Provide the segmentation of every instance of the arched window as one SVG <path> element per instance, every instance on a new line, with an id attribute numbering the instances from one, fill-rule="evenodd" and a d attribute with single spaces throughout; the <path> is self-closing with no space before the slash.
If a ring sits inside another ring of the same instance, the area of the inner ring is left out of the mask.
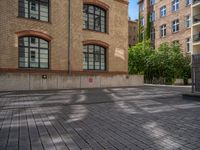
<path id="1" fill-rule="evenodd" d="M 106 48 L 102 47 L 98 45 L 97 45 L 87 44 L 89 45 L 84 45 L 83 56 L 83 69 L 86 70 L 102 70 L 102 71 L 106 70 Z"/>
<path id="2" fill-rule="evenodd" d="M 19 67 L 22 68 L 37 68 L 48 69 L 49 67 L 49 45 L 48 41 L 46 41 L 42 39 L 37 37 L 28 36 L 26 37 L 20 37 L 19 40 Z"/>
<path id="3" fill-rule="evenodd" d="M 35 19 L 43 21 L 49 21 L 49 0 L 19 0 L 19 16 L 21 17 Z"/>
<path id="4" fill-rule="evenodd" d="M 93 30 L 101 32 L 106 32 L 106 10 L 103 9 L 97 6 L 89 4 L 84 4 L 83 9 L 84 20 L 83 27 L 85 29 Z"/>

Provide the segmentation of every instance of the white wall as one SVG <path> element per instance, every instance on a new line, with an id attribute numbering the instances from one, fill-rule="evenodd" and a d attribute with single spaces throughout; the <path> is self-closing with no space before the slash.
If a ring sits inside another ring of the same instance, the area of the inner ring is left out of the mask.
<path id="1" fill-rule="evenodd" d="M 58 89 L 66 89 L 87 88 L 94 88 L 115 87 L 136 86 L 140 86 L 144 85 L 144 83 L 143 76 L 139 75 L 124 75 L 102 76 L 87 76 L 76 76 L 78 75 L 71 76 L 60 74 L 47 74 L 47 79 L 43 79 L 42 76 L 44 74 L 32 73 L 0 73 L 0 91 L 4 91 L 23 90 L 37 90 Z"/>

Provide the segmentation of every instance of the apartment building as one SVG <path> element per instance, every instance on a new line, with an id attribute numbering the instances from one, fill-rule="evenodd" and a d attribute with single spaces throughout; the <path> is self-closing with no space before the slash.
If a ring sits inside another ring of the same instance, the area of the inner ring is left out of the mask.
<path id="1" fill-rule="evenodd" d="M 129 43 L 129 47 L 133 46 L 138 43 L 138 20 L 134 20 L 134 21 L 129 19 L 128 26 L 128 30 L 129 38 L 128 39 Z"/>
<path id="2" fill-rule="evenodd" d="M 200 0 L 193 0 L 192 3 L 192 21 L 193 19 L 192 26 L 192 30 L 191 34 L 192 40 L 192 58 L 193 76 L 193 92 L 200 92 Z"/>
<path id="3" fill-rule="evenodd" d="M 140 40 L 143 40 L 145 38 L 150 38 L 152 43 L 155 47 L 159 47 L 160 44 L 165 42 L 172 43 L 179 43 L 184 53 L 190 53 L 191 51 L 191 0 L 139 0 L 138 5 L 139 3 L 139 10 L 140 18 L 139 24 L 141 30 L 139 31 L 140 35 Z"/>
<path id="4" fill-rule="evenodd" d="M 1 0 L 0 11 L 0 74 L 0 87 L 4 90 L 29 89 L 69 88 L 92 87 L 109 86 L 114 86 L 115 81 L 110 79 L 104 80 L 100 80 L 99 76 L 122 75 L 119 80 L 125 80 L 128 73 L 128 0 L 36 0 Z"/>

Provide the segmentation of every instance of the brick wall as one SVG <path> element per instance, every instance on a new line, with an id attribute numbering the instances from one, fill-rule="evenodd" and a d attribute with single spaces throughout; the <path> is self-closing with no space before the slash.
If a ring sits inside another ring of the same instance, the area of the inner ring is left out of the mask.
<path id="1" fill-rule="evenodd" d="M 51 0 L 50 15 L 50 23 L 27 19 L 18 17 L 18 0 L 2 0 L 0 7 L 1 10 L 0 17 L 0 69 L 18 69 L 18 35 L 17 33 L 22 31 L 27 30 L 35 31 L 43 33 L 52 37 L 50 44 L 50 70 L 62 70 L 66 71 L 68 68 L 68 20 L 68 1 L 64 0 Z M 99 33 L 82 29 L 83 19 L 82 9 L 83 7 L 83 0 L 72 0 L 71 8 L 72 12 L 71 21 L 72 27 L 71 31 L 72 35 L 71 42 L 71 67 L 72 71 L 83 71 L 82 67 L 83 47 L 83 41 L 92 40 L 100 41 L 108 44 L 110 46 L 107 50 L 108 56 L 107 60 L 108 60 L 107 64 L 108 72 L 122 72 L 126 73 L 128 70 L 128 51 L 127 53 L 128 45 L 128 1 L 122 0 L 89 0 L 92 2 L 105 4 L 109 7 L 108 12 L 108 33 Z"/>
<path id="2" fill-rule="evenodd" d="M 190 15 L 191 11 L 191 10 L 190 6 L 186 6 L 185 4 L 185 0 L 180 0 L 179 9 L 177 12 L 172 13 L 172 1 L 166 0 L 157 0 L 154 6 L 150 6 L 150 5 L 148 2 L 148 0 L 140 0 L 139 6 L 140 5 L 141 7 L 141 2 L 144 1 L 145 7 L 145 8 L 144 12 L 140 11 L 141 16 L 144 16 L 145 20 L 145 28 L 147 25 L 147 15 L 149 11 L 155 11 L 156 17 L 156 19 L 154 23 L 155 33 L 156 37 L 155 38 L 155 46 L 156 48 L 160 46 L 159 45 L 165 42 L 171 43 L 174 41 L 180 40 L 179 41 L 180 45 L 184 53 L 186 53 L 186 39 L 190 37 L 191 35 L 191 29 L 186 27 L 186 25 L 185 20 L 187 15 Z M 175 33 L 172 33 L 172 21 L 176 20 L 174 19 L 179 19 L 180 26 L 179 24 L 180 29 L 179 32 Z M 160 38 L 160 26 L 164 24 L 168 25 L 167 26 L 167 36 L 163 38 Z M 165 5 L 166 5 L 167 10 L 167 14 L 165 17 L 161 18 L 160 17 L 160 8 Z"/>

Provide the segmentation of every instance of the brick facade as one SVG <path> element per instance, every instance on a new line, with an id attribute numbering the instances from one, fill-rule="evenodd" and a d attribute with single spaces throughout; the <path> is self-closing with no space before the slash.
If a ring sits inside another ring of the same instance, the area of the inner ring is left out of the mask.
<path id="1" fill-rule="evenodd" d="M 18 38 L 25 35 L 28 36 L 33 35 L 47 40 L 50 44 L 50 67 L 48 71 L 68 71 L 68 45 L 70 40 L 71 54 L 70 53 L 71 61 L 71 72 L 83 72 L 83 43 L 91 44 L 95 43 L 101 45 L 107 46 L 106 54 L 107 52 L 107 62 L 106 66 L 107 70 L 104 72 L 111 73 L 127 73 L 128 71 L 128 26 L 128 0 L 71 0 L 71 40 L 68 39 L 68 27 L 69 20 L 68 15 L 68 1 L 64 0 L 50 0 L 50 21 L 48 22 L 40 21 L 32 19 L 27 19 L 19 17 L 18 12 L 18 0 L 2 0 L 0 7 L 1 12 L 0 17 L 0 70 L 16 70 L 20 71 L 18 64 L 19 55 Z M 107 11 L 107 33 L 101 33 L 93 31 L 83 30 L 83 3 L 90 3 L 105 8 Z M 28 71 L 32 69 L 24 69 Z"/>
<path id="2" fill-rule="evenodd" d="M 128 33 L 129 31 L 129 47 L 132 46 L 134 46 L 138 41 L 138 20 L 132 21 L 130 19 L 128 24 L 129 26 Z"/>
<path id="3" fill-rule="evenodd" d="M 171 43 L 175 41 L 179 41 L 181 47 L 184 53 L 187 53 L 186 39 L 191 37 L 191 29 L 187 27 L 186 26 L 186 16 L 190 15 L 191 13 L 191 9 L 190 5 L 188 6 L 186 6 L 186 4 L 185 0 L 179 0 L 179 10 L 175 12 L 172 12 L 172 1 L 164 0 L 166 1 L 161 0 L 157 0 L 155 4 L 152 6 L 150 6 L 150 4 L 148 0 L 140 0 L 138 4 L 139 4 L 139 7 L 141 7 L 142 3 L 144 3 L 144 11 L 141 11 L 141 8 L 140 11 L 140 16 L 144 16 L 145 20 L 145 28 L 147 25 L 148 13 L 155 11 L 155 21 L 153 22 L 153 26 L 155 29 L 155 39 L 154 43 L 156 48 L 159 47 L 160 44 L 167 42 L 167 43 Z M 172 30 L 172 23 L 175 19 L 179 19 L 179 30 L 177 33 L 173 33 Z M 160 35 L 160 26 L 164 24 L 168 25 L 167 26 L 167 33 L 166 37 L 161 38 Z M 166 7 L 166 16 L 161 18 L 160 15 L 160 8 L 165 5 Z"/>

